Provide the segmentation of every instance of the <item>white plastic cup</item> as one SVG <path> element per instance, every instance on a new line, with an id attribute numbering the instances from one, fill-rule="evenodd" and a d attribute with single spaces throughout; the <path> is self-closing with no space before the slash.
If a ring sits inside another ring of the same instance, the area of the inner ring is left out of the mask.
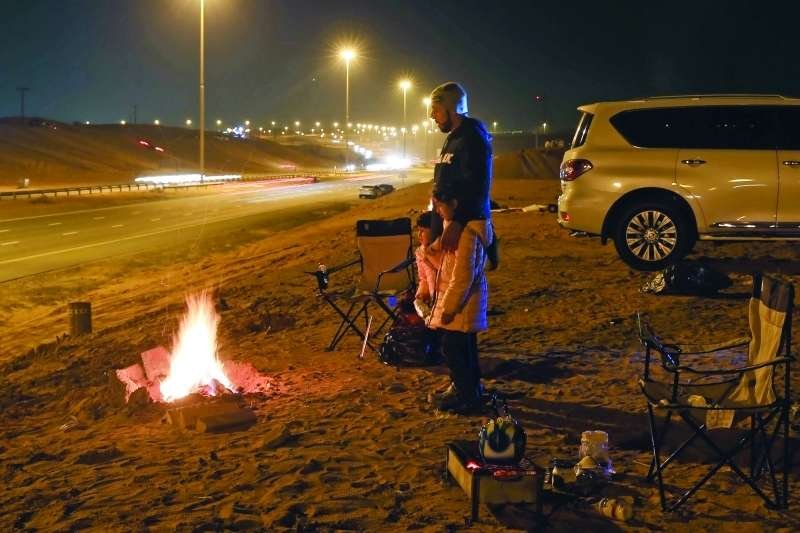
<path id="1" fill-rule="evenodd" d="M 581 435 L 581 443 L 579 451 L 579 460 L 587 456 L 592 458 L 598 463 L 605 464 L 610 461 L 608 450 L 608 434 L 604 431 L 584 431 Z"/>

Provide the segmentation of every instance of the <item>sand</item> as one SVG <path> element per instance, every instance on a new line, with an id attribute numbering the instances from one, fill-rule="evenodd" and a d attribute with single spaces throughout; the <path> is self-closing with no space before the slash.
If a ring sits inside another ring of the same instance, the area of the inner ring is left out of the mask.
<path id="1" fill-rule="evenodd" d="M 1 338 L 41 336 L 39 349 L 7 351 L 2 359 L 0 394 L 1 529 L 130 531 L 135 530 L 266 530 L 452 531 L 463 528 L 468 502 L 459 489 L 441 484 L 444 442 L 476 437 L 482 418 L 437 413 L 424 400 L 428 392 L 448 385 L 444 367 L 398 369 L 380 364 L 372 354 L 359 361 L 357 338 L 347 338 L 334 353 L 323 351 L 336 326 L 333 313 L 314 296 L 313 282 L 303 271 L 349 259 L 353 252 L 355 219 L 412 215 L 426 204 L 428 186 L 421 184 L 306 226 L 264 236 L 263 240 L 200 262 L 147 271 L 116 286 L 85 290 L 95 309 L 95 334 L 80 338 L 44 336 L 65 322 L 62 306 L 31 312 L 29 328 L 0 327 Z M 511 211 L 496 214 L 495 223 L 502 241 L 500 269 L 489 274 L 492 314 L 489 331 L 479 337 L 485 385 L 503 391 L 528 432 L 528 456 L 544 465 L 551 457 L 576 457 L 581 430 L 608 430 L 618 475 L 602 494 L 633 496 L 636 514 L 630 523 L 609 522 L 581 500 L 548 511 L 553 530 L 596 531 L 610 530 L 727 531 L 797 530 L 800 525 L 795 498 L 789 511 L 771 511 L 728 471 L 719 474 L 678 513 L 662 514 L 655 486 L 643 482 L 650 456 L 644 403 L 636 383 L 643 364 L 632 321 L 637 311 L 646 312 L 657 329 L 667 338 L 720 340 L 745 334 L 745 296 L 749 289 L 748 264 L 796 264 L 796 245 L 699 245 L 697 256 L 709 256 L 730 268 L 735 284 L 724 298 L 643 295 L 638 289 L 649 275 L 632 271 L 619 262 L 611 246 L 601 247 L 596 240 L 571 238 L 548 213 Z M 250 362 L 275 380 L 270 395 L 247 395 L 242 401 L 257 413 L 258 423 L 245 431 L 219 434 L 184 433 L 162 422 L 164 405 L 118 405 L 108 383 L 108 372 L 137 362 L 139 353 L 160 344 L 169 345 L 181 314 L 184 293 L 208 287 L 215 289 L 221 310 L 220 357 Z M 557 181 L 497 180 L 493 197 L 501 204 L 518 207 L 555 200 Z M 535 528 L 538 521 L 526 507 L 483 508 L 475 532 Z M 676 464 L 677 485 L 704 470 L 702 464 Z M 797 494 L 797 458 L 790 489 Z"/>

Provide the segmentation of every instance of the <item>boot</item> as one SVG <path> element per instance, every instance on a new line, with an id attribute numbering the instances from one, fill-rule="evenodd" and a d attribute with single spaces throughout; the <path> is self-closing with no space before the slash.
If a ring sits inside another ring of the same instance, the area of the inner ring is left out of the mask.
<path id="1" fill-rule="evenodd" d="M 467 391 L 457 392 L 447 399 L 440 402 L 437 406 L 441 411 L 446 411 L 462 415 L 481 414 L 484 409 L 484 405 L 481 399 L 479 387 L 472 391 Z"/>
<path id="2" fill-rule="evenodd" d="M 436 392 L 428 394 L 428 402 L 437 408 L 441 408 L 441 403 L 451 403 L 454 399 L 458 401 L 458 393 L 454 383 L 451 381 L 448 387 L 444 392 Z"/>

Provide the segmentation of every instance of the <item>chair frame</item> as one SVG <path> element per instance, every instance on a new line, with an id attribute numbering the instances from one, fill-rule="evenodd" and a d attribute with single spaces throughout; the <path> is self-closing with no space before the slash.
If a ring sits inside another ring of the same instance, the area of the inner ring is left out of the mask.
<path id="1" fill-rule="evenodd" d="M 655 477 L 658 483 L 662 511 L 675 511 L 714 475 L 723 465 L 727 465 L 772 508 L 788 508 L 790 380 L 791 364 L 795 359 L 791 354 L 791 329 L 794 293 L 793 287 L 789 284 L 790 296 L 776 358 L 763 363 L 728 369 L 702 370 L 680 363 L 681 355 L 711 354 L 723 350 L 746 346 L 750 339 L 741 338 L 697 350 L 663 342 L 643 319 L 638 315 L 639 337 L 645 351 L 644 372 L 639 382 L 643 393 L 648 399 L 648 415 L 653 456 L 646 479 L 651 483 Z M 768 405 L 733 407 L 698 407 L 681 402 L 681 391 L 690 391 L 692 387 L 729 384 L 735 387 L 744 373 L 773 365 L 772 386 L 776 401 Z M 663 473 L 667 466 L 698 438 L 716 454 L 717 461 L 710 470 L 675 500 L 668 503 L 664 487 Z M 750 417 L 750 429 L 736 440 L 736 445 L 725 451 L 710 438 L 705 422 L 699 424 L 691 412 L 703 412 L 711 410 L 730 410 Z M 675 413 L 692 429 L 693 434 L 662 461 L 664 438 Z M 771 450 L 781 432 L 783 433 L 782 478 L 779 486 Z M 660 365 L 672 378 L 671 383 L 661 383 L 650 378 L 653 351 L 658 352 Z M 649 395 L 645 389 L 648 383 L 669 387 L 671 397 L 665 402 Z M 733 459 L 750 444 L 749 475 L 744 473 Z M 773 496 L 771 499 L 756 483 L 765 470 L 769 473 Z M 728 379 L 708 384 L 686 382 L 686 374 L 700 378 L 729 376 Z M 776 392 L 775 381 L 778 366 L 784 366 L 784 384 L 782 397 Z M 753 274 L 753 298 L 760 298 L 763 275 Z M 661 431 L 657 431 L 656 405 L 666 410 Z M 777 419 L 774 429 L 770 432 L 767 425 Z M 760 454 L 756 450 L 760 438 Z"/>
<path id="2" fill-rule="evenodd" d="M 344 311 L 336 304 L 335 299 L 328 291 L 329 284 L 331 275 L 362 263 L 362 257 L 328 268 L 319 267 L 316 271 L 306 273 L 315 276 L 317 283 L 316 294 L 330 305 L 342 320 L 325 351 L 333 351 L 348 331 L 354 332 L 365 345 L 374 351 L 378 349 L 366 338 L 369 325 L 369 304 L 374 302 L 387 316 L 376 329 L 369 331 L 370 337 L 376 337 L 385 329 L 387 325 L 391 326 L 398 318 L 397 305 L 392 306 L 387 303 L 380 291 L 381 282 L 384 275 L 406 271 L 409 278 L 409 286 L 405 292 L 414 290 L 416 277 L 414 271 L 415 261 L 413 256 L 409 251 L 409 257 L 393 267 L 389 269 L 378 273 L 374 289 L 362 295 L 357 295 L 352 298 L 348 310 Z M 359 317 L 363 317 L 364 323 L 363 331 L 358 325 Z"/>

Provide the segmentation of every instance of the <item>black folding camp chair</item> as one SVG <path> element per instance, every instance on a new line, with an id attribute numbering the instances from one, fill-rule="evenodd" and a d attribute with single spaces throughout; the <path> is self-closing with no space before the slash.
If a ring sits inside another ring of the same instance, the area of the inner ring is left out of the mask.
<path id="1" fill-rule="evenodd" d="M 317 295 L 333 309 L 341 320 L 337 330 L 326 349 L 333 350 L 348 331 L 354 333 L 372 349 L 376 349 L 365 336 L 373 313 L 380 313 L 379 323 L 370 330 L 369 338 L 378 336 L 387 325 L 391 326 L 397 318 L 397 305 L 402 297 L 415 288 L 414 263 L 411 222 L 409 218 L 399 218 L 392 220 L 359 220 L 356 225 L 357 258 L 349 262 L 331 267 L 320 266 L 316 272 L 310 273 L 315 276 L 317 283 Z M 360 265 L 360 273 L 355 283 L 355 289 L 347 283 L 339 283 L 340 290 L 330 290 L 332 275 Z M 363 319 L 363 330 L 358 324 Z"/>
<path id="2" fill-rule="evenodd" d="M 643 320 L 639 317 L 639 335 L 645 350 L 644 372 L 639 382 L 647 401 L 653 456 L 647 480 L 657 479 L 662 510 L 671 511 L 678 508 L 710 479 L 725 464 L 773 508 L 788 508 L 789 432 L 791 352 L 791 324 L 794 290 L 792 285 L 772 277 L 755 274 L 748 309 L 750 336 L 710 346 L 684 346 L 663 342 Z M 709 470 L 676 499 L 668 501 L 665 491 L 664 472 L 671 464 L 699 440 L 716 457 Z M 746 350 L 748 364 L 735 368 L 718 368 L 723 352 L 734 353 Z M 689 427 L 690 437 L 677 446 L 667 446 L 665 436 L 680 425 L 680 419 Z M 737 463 L 744 451 L 749 451 L 749 473 L 745 472 Z M 779 393 L 775 382 L 782 366 L 783 391 Z M 659 353 L 661 372 L 651 358 L 651 352 Z M 653 377 L 651 370 L 656 370 L 666 379 L 661 381 Z M 675 414 L 679 424 L 671 424 Z M 749 427 L 741 428 L 749 419 Z M 778 469 L 783 472 L 779 482 Z M 735 438 L 731 444 L 731 433 Z"/>

